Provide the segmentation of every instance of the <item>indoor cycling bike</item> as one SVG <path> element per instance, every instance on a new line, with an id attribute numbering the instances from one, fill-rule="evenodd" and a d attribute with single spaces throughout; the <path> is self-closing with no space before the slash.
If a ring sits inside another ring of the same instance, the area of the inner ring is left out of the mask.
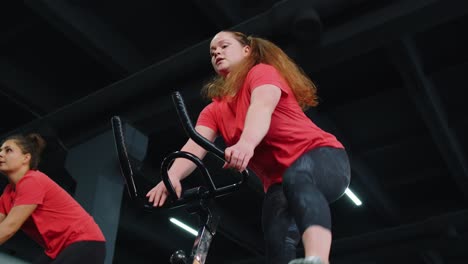
<path id="1" fill-rule="evenodd" d="M 217 229 L 220 218 L 214 210 L 214 199 L 218 197 L 230 194 L 239 189 L 246 181 L 249 175 L 248 170 L 242 171 L 240 180 L 232 184 L 219 187 L 215 185 L 209 172 L 208 168 L 204 165 L 203 161 L 196 156 L 188 152 L 180 151 L 175 151 L 166 156 L 161 165 L 161 178 L 167 189 L 169 194 L 167 208 L 173 208 L 183 206 L 191 213 L 198 214 L 201 220 L 197 236 L 193 245 L 191 253 L 188 258 L 183 250 L 178 250 L 171 255 L 170 259 L 170 263 L 175 264 L 204 264 L 206 259 L 209 248 Z M 139 192 L 135 179 L 141 173 L 128 154 L 125 141 L 125 137 L 122 119 L 118 116 L 112 116 L 111 121 L 116 149 L 120 166 L 120 170 L 125 182 L 126 188 L 130 198 L 138 206 L 148 210 L 155 210 L 152 205 L 147 202 L 146 197 L 142 196 Z M 203 181 L 202 185 L 187 190 L 183 190 L 181 197 L 178 199 L 176 193 L 168 175 L 168 170 L 173 161 L 178 158 L 184 158 L 193 162 L 201 174 Z M 172 99 L 177 111 L 178 116 L 187 135 L 199 145 L 219 158 L 224 161 L 224 152 L 212 143 L 199 134 L 194 128 L 188 114 L 181 94 L 177 91 L 172 93 Z"/>

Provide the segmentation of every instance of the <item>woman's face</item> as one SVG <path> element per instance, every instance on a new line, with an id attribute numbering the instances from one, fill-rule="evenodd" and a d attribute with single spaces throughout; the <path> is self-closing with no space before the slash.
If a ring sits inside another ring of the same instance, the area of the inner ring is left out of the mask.
<path id="1" fill-rule="evenodd" d="M 21 149 L 14 140 L 6 140 L 2 145 L 0 149 L 0 172 L 7 174 L 13 172 L 17 171 L 24 166 L 29 166 L 30 154 L 28 153 L 24 155 Z"/>
<path id="2" fill-rule="evenodd" d="M 211 62 L 216 72 L 221 75 L 226 76 L 235 65 L 242 61 L 245 57 L 249 55 L 250 51 L 250 47 L 242 45 L 234 36 L 231 32 L 220 32 L 214 36 L 211 42 L 210 47 Z"/>

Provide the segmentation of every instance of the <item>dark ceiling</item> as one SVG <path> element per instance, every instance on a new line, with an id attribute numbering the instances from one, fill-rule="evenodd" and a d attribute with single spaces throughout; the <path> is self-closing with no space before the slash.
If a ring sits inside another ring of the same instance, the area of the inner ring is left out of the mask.
<path id="1" fill-rule="evenodd" d="M 468 81 L 468 2 L 464 0 L 380 0 L 319 0 L 249 1 L 195 0 L 180 2 L 149 1 L 27 0 L 4 2 L 0 11 L 0 97 L 3 107 L 0 135 L 4 137 L 16 132 L 39 131 L 49 139 L 50 147 L 43 170 L 72 192 L 74 182 L 62 167 L 67 150 L 110 128 L 110 116 L 121 115 L 149 138 L 149 145 L 144 165 L 155 177 L 147 180 L 157 182 L 157 168 L 165 155 L 180 148 L 187 138 L 180 125 L 170 98 L 171 92 L 177 90 L 183 94 L 193 120 L 206 102 L 199 95 L 201 85 L 214 74 L 210 67 L 208 47 L 210 38 L 221 29 L 234 29 L 273 40 L 298 62 L 318 86 L 321 104 L 306 113 L 320 126 L 336 135 L 345 145 L 351 158 L 352 180 L 350 187 L 363 201 L 363 206 L 356 206 L 345 196 L 331 205 L 334 229 L 332 263 L 404 263 L 441 264 L 468 263 L 466 249 L 468 234 L 468 160 L 468 127 L 467 108 L 464 90 Z M 179 230 L 167 222 L 168 216 L 174 215 L 196 226 L 196 219 L 181 209 L 146 212 L 133 208 L 124 196 L 113 263 L 167 263 L 171 253 L 177 249 L 190 251 L 194 237 Z M 260 222 L 262 194 L 256 181 L 237 192 L 219 199 L 216 203 L 221 215 L 221 225 L 210 249 L 207 263 L 262 263 L 263 243 Z M 27 247 L 34 247 L 24 240 L 20 251 L 13 245 L 5 251 L 29 260 Z M 215 160 L 211 159 L 213 168 L 219 174 L 223 174 Z M 230 176 L 221 175 L 220 182 Z"/>

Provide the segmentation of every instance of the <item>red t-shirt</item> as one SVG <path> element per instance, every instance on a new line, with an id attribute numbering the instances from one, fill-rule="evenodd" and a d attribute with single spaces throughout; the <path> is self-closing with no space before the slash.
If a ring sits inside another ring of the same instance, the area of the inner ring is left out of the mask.
<path id="1" fill-rule="evenodd" d="M 22 230 L 45 249 L 45 254 L 54 259 L 67 246 L 72 243 L 79 241 L 105 241 L 104 236 L 99 227 L 91 216 L 63 189 L 46 175 L 40 171 L 34 170 L 29 170 L 16 185 L 16 189 L 9 183 L 5 188 L 3 193 L 0 197 L 0 214 L 7 215 L 14 206 L 36 204 L 37 207 L 21 227 Z"/>
<path id="2" fill-rule="evenodd" d="M 270 127 L 266 135 L 256 148 L 253 156 L 248 165 L 262 181 L 265 192 L 271 184 L 282 182 L 282 176 L 285 170 L 300 156 L 307 151 L 318 147 L 327 146 L 338 148 L 344 148 L 342 144 L 331 134 L 324 131 L 314 124 L 305 114 L 299 105 L 290 87 L 275 68 L 266 64 L 258 64 L 249 71 L 243 84 L 236 97 L 231 100 L 214 100 L 202 110 L 197 121 L 197 125 L 209 127 L 222 136 L 227 146 L 232 146 L 239 140 L 244 126 L 246 115 L 250 102 L 252 91 L 257 87 L 267 84 L 271 84 L 280 88 L 282 92 L 281 97 L 272 115 Z"/>

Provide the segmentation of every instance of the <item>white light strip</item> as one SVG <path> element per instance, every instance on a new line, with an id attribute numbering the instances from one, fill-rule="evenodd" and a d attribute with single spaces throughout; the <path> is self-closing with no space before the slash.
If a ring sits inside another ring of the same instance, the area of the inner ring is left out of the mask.
<path id="1" fill-rule="evenodd" d="M 348 188 L 347 188 L 345 192 L 346 195 L 358 206 L 362 205 L 362 203 L 358 197 Z"/>
<path id="2" fill-rule="evenodd" d="M 198 235 L 198 232 L 194 229 L 190 227 L 182 222 L 174 218 L 171 218 L 168 220 L 188 232 L 196 236 Z"/>

